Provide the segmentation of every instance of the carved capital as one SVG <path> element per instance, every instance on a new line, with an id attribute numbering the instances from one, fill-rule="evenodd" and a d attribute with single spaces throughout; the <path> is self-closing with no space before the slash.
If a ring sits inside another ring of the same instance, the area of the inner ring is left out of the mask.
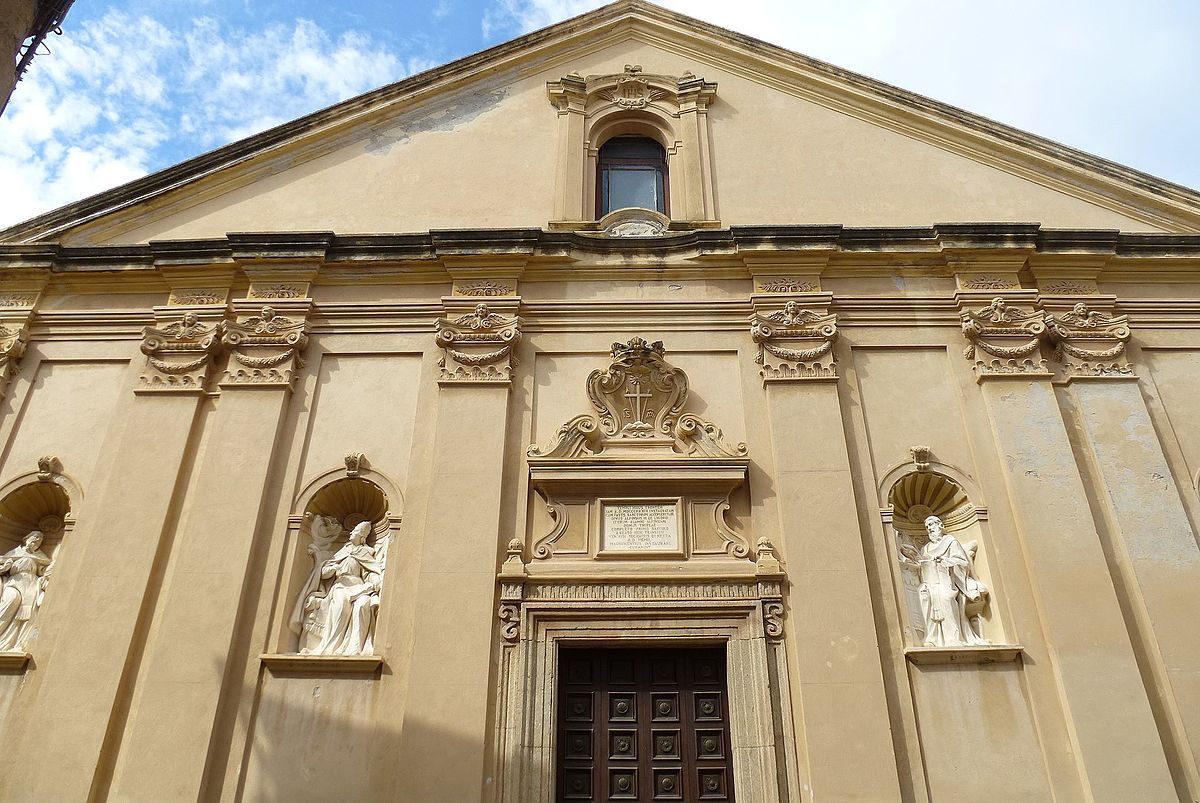
<path id="1" fill-rule="evenodd" d="M 1134 373 L 1125 354 L 1125 347 L 1131 335 L 1127 315 L 1114 316 L 1107 312 L 1093 309 L 1083 302 L 1074 304 L 1069 311 L 1047 315 L 1047 324 L 1051 339 L 1055 344 L 1055 355 L 1069 377 L 1077 378 L 1132 377 Z"/>
<path id="2" fill-rule="evenodd" d="M 143 328 L 141 350 L 146 356 L 146 364 L 140 379 L 139 392 L 195 392 L 202 391 L 214 357 L 220 348 L 224 322 L 205 324 L 195 312 L 185 312 L 180 318 L 155 326 Z"/>
<path id="3" fill-rule="evenodd" d="M 439 382 L 443 384 L 464 382 L 507 384 L 511 382 L 511 368 L 518 363 L 513 352 L 521 337 L 520 320 L 517 316 L 509 318 L 495 312 L 485 303 L 479 303 L 469 314 L 439 318 L 436 324 L 436 342 L 443 350 Z"/>
<path id="4" fill-rule="evenodd" d="M 15 371 L 17 363 L 24 352 L 28 337 L 28 315 L 24 320 L 16 321 L 6 321 L 0 324 L 0 399 L 5 394 L 9 380 Z"/>
<path id="5" fill-rule="evenodd" d="M 996 297 L 983 308 L 963 310 L 960 315 L 963 334 L 969 342 L 962 354 L 972 362 L 979 380 L 999 376 L 1007 377 L 1020 376 L 1047 377 L 1051 375 L 1041 352 L 1042 339 L 1046 332 L 1044 314 L 1039 310 L 1028 311 L 1012 306 L 1002 297 Z"/>
<path id="6" fill-rule="evenodd" d="M 766 314 L 757 311 L 750 319 L 751 336 L 760 349 L 755 361 L 761 366 L 760 373 L 764 382 L 812 380 L 837 380 L 837 374 L 833 347 L 837 334 L 836 315 L 807 308 L 793 300 L 788 300 L 782 309 Z"/>
<path id="7" fill-rule="evenodd" d="M 222 335 L 222 342 L 229 350 L 229 363 L 220 383 L 222 387 L 251 386 L 272 386 L 289 387 L 297 369 L 301 366 L 300 355 L 308 340 L 308 326 L 306 320 L 280 316 L 271 306 L 263 306 L 257 314 L 242 317 L 238 320 L 227 324 Z"/>
<path id="8" fill-rule="evenodd" d="M 0 399 L 5 395 L 9 381 L 16 372 L 18 363 L 24 352 L 29 338 L 29 325 L 48 277 L 25 277 L 6 273 L 3 277 L 7 291 L 0 294 Z"/>

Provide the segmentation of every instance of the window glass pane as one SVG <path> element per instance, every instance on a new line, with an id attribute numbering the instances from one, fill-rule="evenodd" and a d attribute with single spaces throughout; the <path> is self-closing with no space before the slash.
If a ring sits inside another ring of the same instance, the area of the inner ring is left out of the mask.
<path id="1" fill-rule="evenodd" d="M 603 213 L 617 209 L 633 207 L 664 211 L 662 192 L 662 176 L 660 171 L 654 167 L 612 166 L 604 170 Z"/>

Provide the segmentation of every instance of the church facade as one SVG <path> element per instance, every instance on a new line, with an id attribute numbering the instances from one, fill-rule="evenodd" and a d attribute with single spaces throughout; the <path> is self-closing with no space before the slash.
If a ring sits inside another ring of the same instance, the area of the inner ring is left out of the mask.
<path id="1" fill-rule="evenodd" d="M 420 803 L 606 801 L 1174 801 L 1200 797 L 1200 194 L 638 0 L 625 0 L 398 83 L 0 232 L 0 756 L 2 800 L 399 800 Z"/>

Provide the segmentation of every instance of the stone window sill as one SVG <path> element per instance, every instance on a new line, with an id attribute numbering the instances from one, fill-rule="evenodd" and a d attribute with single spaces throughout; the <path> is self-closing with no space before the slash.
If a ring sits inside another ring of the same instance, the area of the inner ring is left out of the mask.
<path id="1" fill-rule="evenodd" d="M 0 652 L 0 670 L 14 670 L 23 671 L 31 658 L 31 654 L 26 652 Z"/>
<path id="2" fill-rule="evenodd" d="M 260 659 L 274 674 L 297 674 L 334 676 L 374 674 L 383 664 L 383 657 L 376 655 L 354 656 L 283 654 L 261 654 Z"/>
<path id="3" fill-rule="evenodd" d="M 944 647 L 915 647 L 906 649 L 905 654 L 907 659 L 914 664 L 923 665 L 952 664 L 971 664 L 1005 662 L 1015 662 L 1024 648 L 1020 645 L 984 645 L 978 646 Z"/>

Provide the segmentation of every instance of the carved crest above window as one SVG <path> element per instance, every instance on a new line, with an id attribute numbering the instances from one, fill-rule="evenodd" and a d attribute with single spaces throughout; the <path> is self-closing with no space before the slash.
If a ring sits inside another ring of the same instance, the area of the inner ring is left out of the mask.
<path id="1" fill-rule="evenodd" d="M 665 362 L 663 342 L 659 341 L 649 344 L 635 336 L 626 344 L 614 343 L 611 351 L 612 363 L 607 371 L 592 371 L 587 383 L 587 395 L 600 414 L 600 428 L 605 435 L 624 437 L 648 437 L 659 433 L 670 434 L 688 394 L 687 378 L 683 371 Z"/>
<path id="2" fill-rule="evenodd" d="M 688 379 L 683 370 L 667 363 L 663 342 L 647 343 L 643 338 L 635 337 L 626 343 L 614 343 L 610 352 L 611 362 L 607 370 L 593 370 L 586 383 L 587 396 L 599 416 L 579 415 L 560 427 L 553 442 L 544 448 L 529 446 L 530 457 L 553 458 L 576 458 L 599 453 L 657 452 L 692 456 L 740 458 L 748 454 L 745 444 L 729 444 L 715 425 L 693 414 L 683 412 L 689 393 Z"/>
<path id="3" fill-rule="evenodd" d="M 562 111 L 578 106 L 590 113 L 595 113 L 606 105 L 628 110 L 642 109 L 652 104 L 660 104 L 667 113 L 677 114 L 682 106 L 689 104 L 707 104 L 716 93 L 716 84 L 699 78 L 690 72 L 677 76 L 645 73 L 641 65 L 628 65 L 619 73 L 583 76 L 576 72 L 569 73 L 558 81 L 548 83 L 548 91 L 552 102 Z"/>

